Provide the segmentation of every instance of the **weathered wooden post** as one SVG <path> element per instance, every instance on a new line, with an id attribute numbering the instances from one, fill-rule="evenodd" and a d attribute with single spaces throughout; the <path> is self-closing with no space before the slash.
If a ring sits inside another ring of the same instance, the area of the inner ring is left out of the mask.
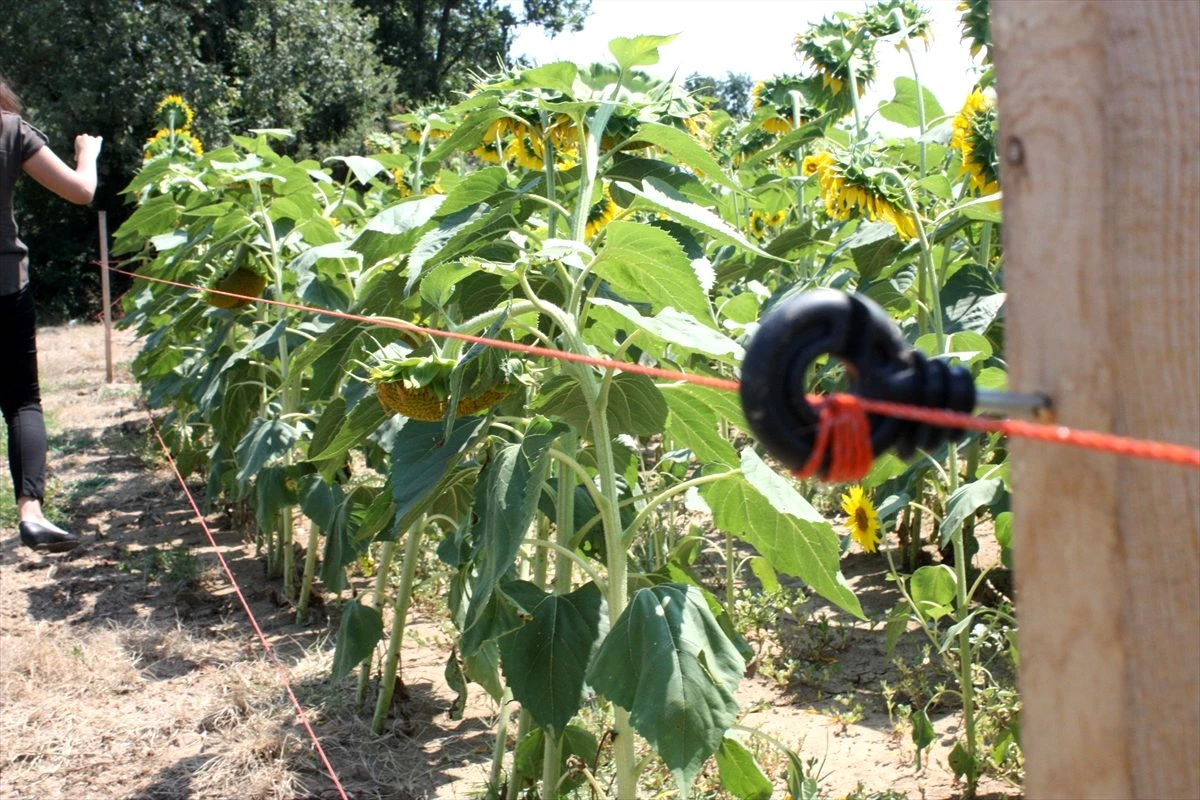
<path id="1" fill-rule="evenodd" d="M 1064 0 L 1053 2 L 995 2 L 992 11 L 999 93 L 1001 181 L 1004 194 L 1008 350 L 1014 390 L 1050 392 L 1063 424 L 1198 446 L 1200 442 L 1200 3 L 1189 0 Z M 1014 440 L 1014 504 L 1028 798 L 1193 798 L 1200 797 L 1200 476 L 1198 472 Z"/>
<path id="2" fill-rule="evenodd" d="M 104 331 L 106 378 L 106 383 L 112 383 L 114 379 L 112 344 L 111 298 L 108 247 L 108 236 L 106 211 L 100 210 L 98 214 L 99 242 L 100 252 L 100 274 L 102 293 L 102 316 Z"/>

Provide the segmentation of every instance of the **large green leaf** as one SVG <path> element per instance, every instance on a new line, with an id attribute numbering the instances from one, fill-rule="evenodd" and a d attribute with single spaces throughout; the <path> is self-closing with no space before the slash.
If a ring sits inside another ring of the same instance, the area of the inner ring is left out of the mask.
<path id="1" fill-rule="evenodd" d="M 502 586 L 502 591 L 516 598 L 532 616 L 522 627 L 500 639 L 502 666 L 513 695 L 540 725 L 559 735 L 578 711 L 584 699 L 585 677 L 592 654 L 604 634 L 606 615 L 603 595 L 594 583 L 589 582 L 568 594 L 556 595 L 545 593 L 532 584 L 519 582 Z"/>
<path id="2" fill-rule="evenodd" d="M 492 200 L 501 189 L 507 191 L 507 171 L 502 167 L 496 166 L 482 169 L 469 174 L 451 190 L 437 212 L 437 217 L 446 217 L 464 209 Z"/>
<path id="3" fill-rule="evenodd" d="M 751 752 L 737 740 L 727 737 L 722 740 L 715 757 L 717 762 L 722 788 L 734 796 L 743 800 L 770 800 L 773 792 L 773 785 L 763 772 Z"/>
<path id="4" fill-rule="evenodd" d="M 922 616 L 935 621 L 953 612 L 953 605 L 956 593 L 956 577 L 954 571 L 944 564 L 922 566 L 915 571 L 910 579 L 909 588 L 914 605 Z"/>
<path id="5" fill-rule="evenodd" d="M 1003 481 L 994 477 L 965 484 L 955 491 L 947 500 L 946 514 L 939 528 L 940 547 L 945 547 L 951 537 L 964 523 L 967 518 L 983 507 L 991 504 L 1004 493 Z"/>
<path id="6" fill-rule="evenodd" d="M 574 84 L 579 69 L 574 63 L 567 61 L 560 61 L 524 70 L 520 73 L 515 85 L 520 88 L 526 88 L 551 89 L 569 97 L 574 96 Z"/>
<path id="7" fill-rule="evenodd" d="M 645 224 L 617 220 L 606 228 L 605 243 L 593 265 L 593 272 L 608 282 L 619 295 L 633 302 L 649 303 L 655 312 L 667 307 L 674 307 L 706 322 L 714 320 L 711 305 L 681 245 L 667 232 Z"/>
<path id="8" fill-rule="evenodd" d="M 744 671 L 743 659 L 718 625 L 701 593 L 691 586 L 664 584 L 637 591 L 599 648 L 588 674 L 588 682 L 609 700 L 630 712 L 632 725 L 649 742 L 671 770 L 683 795 L 687 795 L 693 777 L 719 746 L 726 730 L 736 721 L 738 706 L 733 696 Z"/>
<path id="9" fill-rule="evenodd" d="M 701 172 L 704 176 L 738 192 L 742 191 L 741 187 L 727 176 L 721 166 L 703 146 L 684 131 L 677 128 L 654 122 L 645 122 L 639 126 L 632 139 L 639 142 L 645 142 L 661 148 L 679 161 Z"/>
<path id="10" fill-rule="evenodd" d="M 653 317 L 642 316 L 633 306 L 617 301 L 598 297 L 593 299 L 594 310 L 591 315 L 594 324 L 587 331 L 593 335 L 600 333 L 608 334 L 611 339 L 603 344 L 614 347 L 616 331 L 640 332 L 635 341 L 637 347 L 659 358 L 667 357 L 667 345 L 671 346 L 672 357 L 678 361 L 681 355 L 697 352 L 712 356 L 733 365 L 740 365 L 744 354 L 744 347 L 712 326 L 703 324 L 692 315 L 667 307 Z"/>
<path id="11" fill-rule="evenodd" d="M 701 464 L 722 464 L 733 467 L 738 463 L 737 452 L 721 432 L 720 423 L 725 419 L 744 430 L 744 423 L 740 424 L 741 416 L 740 406 L 732 393 L 685 383 L 661 387 L 669 409 L 665 431 L 673 447 L 683 447 L 692 450 Z"/>
<path id="12" fill-rule="evenodd" d="M 559 792 L 553 797 L 568 797 L 571 790 L 583 783 L 584 776 L 577 771 L 569 772 L 567 768 L 568 760 L 573 758 L 584 764 L 594 764 L 599 744 L 595 735 L 580 725 L 568 725 L 559 740 L 560 772 L 564 779 L 559 786 Z M 530 733 L 518 742 L 514 755 L 514 770 L 513 779 L 523 786 L 535 785 L 542 777 L 545 748 L 545 730 L 535 727 Z"/>
<path id="13" fill-rule="evenodd" d="M 511 568 L 532 521 L 548 470 L 550 448 L 566 428 L 543 417 L 535 417 L 529 424 L 520 442 L 498 446 L 481 474 L 474 512 L 477 519 L 475 530 L 477 547 L 476 574 L 466 628 L 469 629 L 490 599 L 494 589 Z"/>
<path id="14" fill-rule="evenodd" d="M 614 376 L 609 391 L 606 415 L 612 435 L 626 433 L 636 436 L 647 436 L 661 432 L 666 419 L 667 407 L 660 390 L 653 380 L 647 376 L 623 372 Z M 533 407 L 535 411 L 562 419 L 581 432 L 590 433 L 590 419 L 583 391 L 575 380 L 565 377 L 549 381 Z"/>
<path id="15" fill-rule="evenodd" d="M 717 527 L 740 537 L 755 547 L 777 570 L 800 578 L 822 597 L 861 619 L 865 617 L 858 600 L 840 572 L 839 559 L 841 550 L 838 537 L 832 526 L 794 489 L 791 483 L 768 467 L 749 446 L 741 452 L 742 476 L 709 484 L 700 489 L 711 509 Z"/>
<path id="16" fill-rule="evenodd" d="M 434 228 L 425 233 L 418 241 L 409 257 L 405 294 L 409 294 L 420 276 L 424 265 L 436 263 L 446 258 L 453 252 L 455 244 L 461 242 L 467 237 L 472 237 L 492 220 L 496 212 L 487 203 L 480 203 L 460 210 L 446 217 Z"/>
<path id="17" fill-rule="evenodd" d="M 940 295 L 947 334 L 966 330 L 984 335 L 995 321 L 1003 307 L 1006 297 L 989 271 L 980 265 L 969 264 L 956 271 L 942 288 Z"/>
<path id="18" fill-rule="evenodd" d="M 390 478 L 397 517 L 402 519 L 413 509 L 428 499 L 428 495 L 438 486 L 449 471 L 476 442 L 485 429 L 486 417 L 474 418 L 463 418 L 456 420 L 450 436 L 443 440 L 444 427 L 440 422 L 408 421 L 397 433 L 392 445 Z"/>
<path id="19" fill-rule="evenodd" d="M 410 199 L 385 209 L 372 218 L 353 241 L 352 248 L 363 255 L 364 265 L 371 266 L 385 259 L 407 252 L 416 240 L 418 231 L 430 221 L 446 198 L 440 195 Z"/>
<path id="20" fill-rule="evenodd" d="M 672 187 L 683 197 L 700 205 L 713 205 L 718 201 L 704 182 L 688 169 L 665 161 L 631 156 L 621 156 L 605 169 L 605 177 L 611 182 L 609 188 L 610 194 L 615 203 L 623 208 L 632 205 L 636 198 L 622 188 L 622 184 L 640 185 L 643 180 L 652 177 Z"/>
<path id="21" fill-rule="evenodd" d="M 366 397 L 359 401 L 347 416 L 343 416 L 344 402 L 340 407 L 336 401 L 329 406 L 318 423 L 318 432 L 320 436 L 315 435 L 310 443 L 308 460 L 315 462 L 344 459 L 348 450 L 362 442 L 383 423 L 388 416 L 387 412 L 374 397 Z M 328 431 L 332 429 L 337 424 L 336 434 L 329 435 Z"/>
<path id="22" fill-rule="evenodd" d="M 236 480 L 244 485 L 263 467 L 273 462 L 281 460 L 290 452 L 300 437 L 300 431 L 296 426 L 281 420 L 260 418 L 253 423 L 248 431 L 236 447 L 236 455 L 239 468 Z"/>
<path id="23" fill-rule="evenodd" d="M 620 184 L 624 189 L 640 198 L 641 203 L 653 210 L 663 212 L 681 223 L 699 228 L 720 242 L 744 249 L 766 258 L 775 258 L 749 240 L 738 230 L 724 221 L 718 214 L 709 209 L 691 202 L 668 184 L 653 178 L 646 178 L 639 187 L 626 183 Z M 778 263 L 784 259 L 773 259 Z"/>
<path id="24" fill-rule="evenodd" d="M 368 657 L 383 636 L 383 626 L 381 614 L 378 609 L 363 605 L 355 598 L 343 608 L 333 659 L 331 682 L 336 683 L 345 678 L 355 666 Z"/>
<path id="25" fill-rule="evenodd" d="M 897 77 L 894 83 L 895 95 L 892 101 L 879 105 L 879 115 L 888 120 L 909 127 L 918 127 L 920 123 L 917 88 L 915 80 L 905 77 Z M 927 87 L 922 87 L 921 95 L 923 99 L 924 111 L 924 119 L 926 126 L 936 119 L 946 115 L 933 94 Z"/>
<path id="26" fill-rule="evenodd" d="M 643 35 L 632 38 L 620 37 L 610 41 L 609 48 L 621 69 L 626 71 L 633 67 L 657 64 L 659 60 L 658 48 L 673 41 L 677 34 L 671 35 Z"/>

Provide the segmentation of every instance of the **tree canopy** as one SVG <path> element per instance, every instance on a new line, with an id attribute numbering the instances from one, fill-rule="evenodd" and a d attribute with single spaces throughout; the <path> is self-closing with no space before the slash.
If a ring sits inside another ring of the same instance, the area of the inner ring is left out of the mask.
<path id="1" fill-rule="evenodd" d="M 109 210 L 114 228 L 125 212 L 119 194 L 140 165 L 145 142 L 155 130 L 155 106 L 166 94 L 181 94 L 196 110 L 195 134 L 206 147 L 223 145 L 231 134 L 258 128 L 289 128 L 297 134 L 288 146 L 295 154 L 321 156 L 359 151 L 366 133 L 396 111 L 467 87 L 472 71 L 489 71 L 510 60 L 509 50 L 519 25 L 537 25 L 552 33 L 581 28 L 591 0 L 525 0 L 522 6 L 502 0 L 138 0 L 0 0 L 0 40 L 7 44 L 0 68 L 27 104 L 27 117 L 49 135 L 52 148 L 69 160 L 74 134 L 87 131 L 105 138 L 96 205 Z M 42 308 L 61 316 L 86 306 L 84 294 L 95 281 L 79 281 L 77 268 L 96 247 L 92 213 L 71 207 L 24 181 L 16 201 L 23 237 L 30 245 Z"/>

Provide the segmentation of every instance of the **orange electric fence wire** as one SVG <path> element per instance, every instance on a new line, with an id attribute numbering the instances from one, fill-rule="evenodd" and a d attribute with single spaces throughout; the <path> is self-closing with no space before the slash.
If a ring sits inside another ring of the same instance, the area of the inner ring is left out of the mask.
<path id="1" fill-rule="evenodd" d="M 264 649 L 273 663 L 302 724 L 312 741 L 325 770 L 333 782 L 341 799 L 350 800 L 341 783 L 309 721 L 307 715 L 291 687 L 287 672 L 278 658 L 258 623 L 233 574 L 218 546 L 216 540 L 176 464 L 152 416 L 147 411 L 152 429 L 170 466 L 212 547 L 214 552 Z"/>
<path id="2" fill-rule="evenodd" d="M 989 419 L 962 413 L 863 398 L 847 394 L 833 394 L 809 399 L 820 411 L 819 441 L 809 462 L 799 473 L 812 474 L 821 463 L 828 448 L 837 468 L 838 482 L 852 481 L 862 477 L 870 467 L 869 425 L 865 424 L 865 413 L 896 417 L 951 428 L 962 428 L 1071 446 L 1133 458 L 1152 460 L 1200 470 L 1200 449 L 1179 445 L 1012 419 Z M 506 350 L 725 390 L 738 391 L 739 381 L 685 373 L 547 348 L 420 326 L 399 320 L 363 316 L 265 298 L 247 296 L 140 274 L 108 266 L 113 271 L 142 280 L 298 310 L 325 316 L 485 345 Z"/>

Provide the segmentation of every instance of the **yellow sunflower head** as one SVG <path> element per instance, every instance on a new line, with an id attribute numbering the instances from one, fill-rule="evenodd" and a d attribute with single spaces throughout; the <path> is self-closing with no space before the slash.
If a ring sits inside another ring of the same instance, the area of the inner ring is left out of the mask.
<path id="1" fill-rule="evenodd" d="M 906 210 L 894 186 L 863 168 L 871 165 L 871 154 L 860 151 L 856 160 L 847 154 L 836 154 L 827 151 L 805 157 L 801 165 L 802 174 L 817 177 L 821 198 L 824 202 L 827 215 L 834 220 L 846 220 L 857 217 L 873 221 L 885 221 L 892 225 L 901 239 L 907 241 L 917 236 L 916 221 Z"/>
<path id="2" fill-rule="evenodd" d="M 160 157 L 185 158 L 200 157 L 203 153 L 203 146 L 199 139 L 186 130 L 172 130 L 163 128 L 159 130 L 144 144 L 143 153 L 144 161 L 150 161 Z"/>
<path id="3" fill-rule="evenodd" d="M 865 494 L 861 486 L 856 485 L 849 488 L 849 492 L 841 496 L 842 508 L 848 518 L 846 523 L 853 541 L 857 542 L 867 553 L 875 552 L 881 541 L 881 528 L 876 510 L 872 502 Z"/>
<path id="4" fill-rule="evenodd" d="M 991 44 L 990 17 L 990 0 L 962 0 L 956 8 L 962 13 L 961 22 L 962 40 L 969 40 L 971 56 L 976 56 L 983 52 L 983 63 L 987 64 L 991 62 L 990 54 Z"/>
<path id="5" fill-rule="evenodd" d="M 600 200 L 592 205 L 588 213 L 585 231 L 585 240 L 590 240 L 612 220 L 616 212 L 616 207 L 609 190 L 609 186 L 605 183 Z"/>
<path id="6" fill-rule="evenodd" d="M 997 123 L 996 109 L 994 99 L 975 88 L 967 98 L 962 108 L 954 120 L 951 146 L 960 152 L 963 172 L 970 175 L 971 187 L 983 195 L 993 194 L 999 190 L 997 157 L 995 147 Z"/>
<path id="7" fill-rule="evenodd" d="M 156 119 L 160 127 L 165 129 L 184 130 L 189 129 L 194 118 L 193 110 L 183 99 L 180 95 L 167 95 L 157 106 L 155 110 Z"/>

